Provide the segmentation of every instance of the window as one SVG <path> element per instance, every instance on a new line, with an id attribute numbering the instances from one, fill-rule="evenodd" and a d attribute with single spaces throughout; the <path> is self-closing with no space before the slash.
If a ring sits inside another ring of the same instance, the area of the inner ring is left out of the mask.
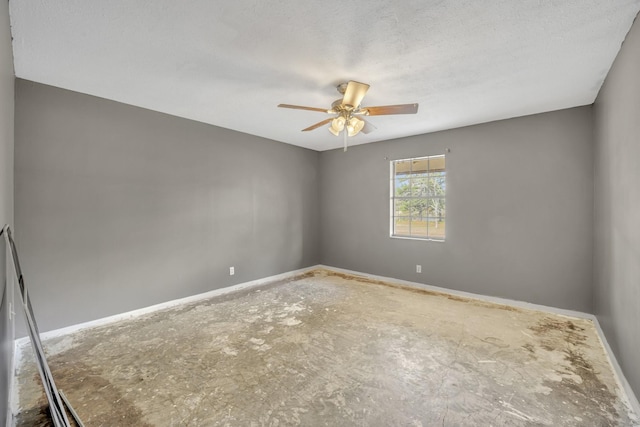
<path id="1" fill-rule="evenodd" d="M 445 226 L 446 208 L 445 199 L 446 187 L 445 156 L 441 155 L 391 161 L 391 237 L 400 237 L 443 241 L 445 237 Z"/>

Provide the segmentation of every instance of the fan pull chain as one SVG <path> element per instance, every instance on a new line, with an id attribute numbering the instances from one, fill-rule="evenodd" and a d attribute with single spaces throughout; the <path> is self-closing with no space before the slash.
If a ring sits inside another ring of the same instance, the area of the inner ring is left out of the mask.
<path id="1" fill-rule="evenodd" d="M 347 130 L 345 129 L 343 130 L 344 140 L 344 152 L 348 151 L 347 150 L 347 139 L 348 135 L 347 134 Z"/>

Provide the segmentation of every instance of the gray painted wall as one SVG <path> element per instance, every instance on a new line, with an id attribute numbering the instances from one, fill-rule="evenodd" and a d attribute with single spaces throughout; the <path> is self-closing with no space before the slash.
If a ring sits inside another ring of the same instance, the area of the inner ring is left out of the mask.
<path id="1" fill-rule="evenodd" d="M 632 27 L 607 77 L 594 105 L 596 150 L 595 155 L 595 251 L 594 266 L 595 288 L 595 312 L 623 370 L 636 395 L 640 397 L 640 183 L 640 24 L 637 20 Z"/>
<path id="2" fill-rule="evenodd" d="M 16 241 L 39 326 L 45 331 L 316 264 L 319 260 L 318 221 L 318 152 L 65 90 L 16 79 L 15 164 Z M 229 266 L 235 266 L 236 276 L 229 276 Z"/>
<path id="3" fill-rule="evenodd" d="M 14 74 L 9 17 L 9 7 L 7 1 L 1 1 L 0 6 L 0 228 L 7 223 L 12 225 L 13 219 L 13 161 L 14 139 Z M 7 413 L 13 346 L 13 322 L 9 317 L 9 304 L 13 298 L 13 293 L 11 287 L 6 285 L 12 283 L 8 270 L 6 260 L 4 236 L 0 240 L 0 397 L 0 426 L 5 426 Z"/>
<path id="4" fill-rule="evenodd" d="M 459 290 L 589 312 L 592 308 L 593 148 L 591 125 L 591 107 L 582 107 L 453 130 L 352 147 L 345 153 L 341 150 L 322 152 L 320 156 L 322 253 L 323 264 Z M 445 243 L 389 238 L 389 160 L 445 153 L 446 147 L 452 151 L 447 154 L 447 237 Z M 422 274 L 415 273 L 416 264 L 422 265 Z"/>

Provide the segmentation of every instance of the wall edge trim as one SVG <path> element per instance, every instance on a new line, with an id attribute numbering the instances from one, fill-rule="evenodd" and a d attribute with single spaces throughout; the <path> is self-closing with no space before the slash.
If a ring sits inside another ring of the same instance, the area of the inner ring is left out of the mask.
<path id="1" fill-rule="evenodd" d="M 631 388 L 609 344 L 596 316 L 588 313 L 497 297 L 483 295 L 399 279 L 319 264 L 312 266 L 238 284 L 142 308 L 46 332 L 41 334 L 41 340 L 45 340 L 96 327 L 110 324 L 118 321 L 137 317 L 186 303 L 190 303 L 239 291 L 257 287 L 320 269 L 362 277 L 440 293 L 447 294 L 526 309 L 547 312 L 564 316 L 591 320 L 594 324 L 600 340 L 613 368 L 615 378 L 619 388 L 624 392 L 622 397 L 630 409 L 640 417 L 640 404 L 634 392 Z M 30 341 L 27 336 L 14 340 L 14 349 L 10 392 L 11 400 L 8 410 L 11 415 L 7 422 L 7 426 L 13 426 L 9 423 L 17 409 L 18 396 L 14 381 L 16 370 L 22 362 L 23 351 Z"/>
<path id="2" fill-rule="evenodd" d="M 464 297 L 504 305 L 533 310 L 544 311 L 569 317 L 588 319 L 595 319 L 594 315 L 588 313 L 538 304 L 498 297 L 489 296 L 463 291 L 456 290 L 415 282 L 383 276 L 323 265 L 319 265 L 316 267 L 332 271 L 383 281 L 394 283 L 441 293 Z"/>
<path id="3" fill-rule="evenodd" d="M 633 390 L 627 380 L 609 344 L 596 316 L 592 314 L 578 311 L 565 309 L 503 298 L 489 296 L 462 291 L 454 290 L 426 284 L 370 274 L 346 269 L 322 265 L 316 267 L 328 270 L 378 280 L 441 293 L 470 298 L 493 303 L 512 306 L 532 310 L 547 312 L 564 316 L 585 319 L 593 322 L 604 350 L 613 369 L 615 379 L 618 386 L 623 393 L 622 397 L 629 408 L 636 416 L 640 417 L 640 404 Z M 640 422 L 640 419 L 632 419 L 633 422 Z"/>
<path id="4" fill-rule="evenodd" d="M 9 382 L 7 401 L 6 427 L 12 427 L 16 425 L 13 418 L 14 410 L 13 411 L 14 405 L 17 405 L 17 390 L 16 383 L 15 379 L 16 377 L 15 373 L 17 368 L 16 359 L 17 346 L 16 343 L 15 336 L 13 336 L 13 345 L 11 345 L 10 363 L 9 364 L 10 367 Z M 12 330 L 14 329 L 12 326 Z"/>
<path id="5" fill-rule="evenodd" d="M 627 380 L 620 366 L 614 353 L 607 340 L 604 332 L 597 317 L 594 314 L 594 322 L 598 335 L 613 368 L 615 377 L 619 387 L 624 391 L 627 399 L 627 403 L 636 416 L 640 417 L 640 402 L 634 392 Z M 638 423 L 635 425 L 640 425 L 640 418 L 633 419 L 632 417 L 632 421 Z"/>
<path id="6" fill-rule="evenodd" d="M 18 414 L 18 388 L 16 385 L 16 381 L 19 357 L 21 350 L 18 345 L 17 339 L 14 339 L 13 343 L 11 367 L 11 372 L 7 412 L 6 427 L 13 427 L 16 425 L 14 416 Z"/>
<path id="7" fill-rule="evenodd" d="M 173 307 L 227 294 L 268 284 L 272 282 L 289 278 L 309 272 L 318 268 L 318 265 L 312 266 L 262 278 L 225 287 L 186 297 L 180 298 L 157 304 L 85 322 L 49 331 L 40 334 L 41 340 L 44 341 L 48 339 L 55 338 L 84 330 L 106 325 L 122 320 L 129 319 L 152 313 L 161 310 Z M 30 341 L 29 337 L 22 337 L 15 340 L 16 349 L 16 353 L 18 361 L 17 366 L 21 363 L 22 350 L 29 345 Z"/>

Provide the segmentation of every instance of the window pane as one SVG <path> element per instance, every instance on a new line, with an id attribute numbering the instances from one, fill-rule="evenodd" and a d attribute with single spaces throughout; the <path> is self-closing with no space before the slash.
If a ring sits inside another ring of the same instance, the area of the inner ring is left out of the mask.
<path id="1" fill-rule="evenodd" d="M 429 218 L 428 223 L 428 234 L 430 238 L 435 239 L 444 240 L 445 234 L 445 221 L 443 217 L 442 219 L 436 218 Z"/>
<path id="2" fill-rule="evenodd" d="M 411 215 L 419 218 L 427 216 L 428 206 L 428 199 L 424 198 L 413 198 L 411 206 Z"/>
<path id="3" fill-rule="evenodd" d="M 427 184 L 429 191 L 429 195 L 434 196 L 443 196 L 445 193 L 445 178 L 441 176 L 434 177 L 429 177 Z"/>
<path id="4" fill-rule="evenodd" d="M 411 181 L 411 195 L 414 196 L 423 197 L 428 194 L 428 190 L 429 178 L 423 177 L 412 176 Z"/>
<path id="5" fill-rule="evenodd" d="M 414 237 L 428 237 L 427 217 L 412 216 L 411 221 L 411 235 Z"/>
<path id="6" fill-rule="evenodd" d="M 394 196 L 410 196 L 411 192 L 410 181 L 409 175 L 405 176 L 396 176 L 394 184 Z"/>
<path id="7" fill-rule="evenodd" d="M 414 174 L 424 173 L 428 172 L 428 161 L 427 157 L 422 159 L 414 159 L 412 162 L 412 170 L 411 168 L 412 174 Z"/>
<path id="8" fill-rule="evenodd" d="M 442 217 L 446 216 L 446 210 L 445 199 L 439 197 L 429 198 L 428 209 L 428 213 L 430 217 Z"/>
<path id="9" fill-rule="evenodd" d="M 405 236 L 410 236 L 410 217 L 398 217 L 394 219 L 394 235 Z"/>
<path id="10" fill-rule="evenodd" d="M 411 199 L 394 199 L 394 217 L 409 216 L 411 212 Z"/>
<path id="11" fill-rule="evenodd" d="M 403 160 L 395 161 L 394 164 L 394 174 L 395 176 L 402 175 L 406 175 L 410 174 L 411 168 L 411 161 L 412 160 L 408 159 L 407 160 Z"/>
<path id="12" fill-rule="evenodd" d="M 434 217 L 443 217 L 447 216 L 446 211 L 447 211 L 446 206 L 446 202 L 444 197 L 435 197 L 429 200 L 429 216 Z"/>
<path id="13" fill-rule="evenodd" d="M 445 157 L 443 156 L 435 156 L 429 158 L 429 171 L 431 172 L 435 172 L 444 171 L 445 169 Z"/>

